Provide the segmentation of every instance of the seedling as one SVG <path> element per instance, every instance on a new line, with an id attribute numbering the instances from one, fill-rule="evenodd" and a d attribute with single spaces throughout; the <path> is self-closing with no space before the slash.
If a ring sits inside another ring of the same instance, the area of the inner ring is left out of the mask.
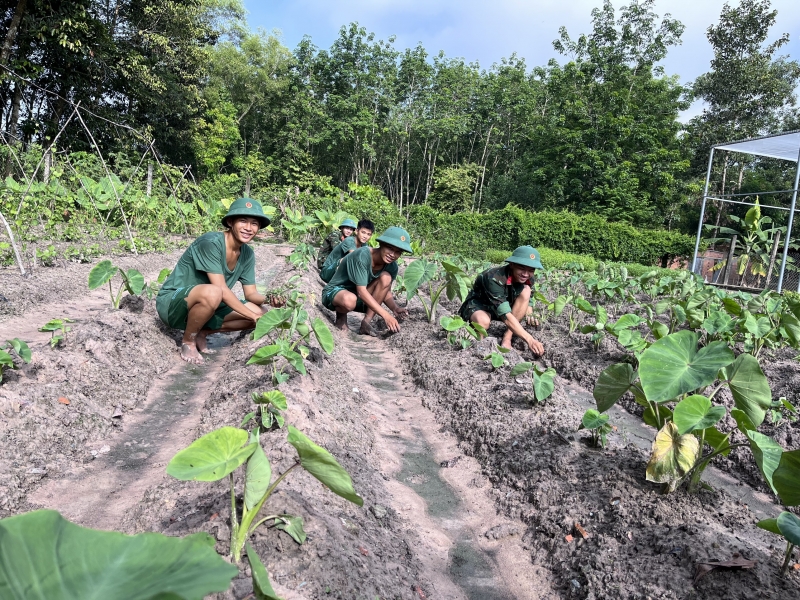
<path id="1" fill-rule="evenodd" d="M 359 506 L 363 506 L 363 500 L 354 490 L 350 476 L 327 450 L 317 445 L 294 427 L 289 426 L 287 440 L 299 453 L 296 462 L 272 481 L 272 467 L 260 444 L 258 431 L 248 434 L 246 430 L 230 427 L 223 427 L 201 437 L 175 455 L 167 466 L 167 473 L 180 480 L 215 481 L 228 477 L 230 485 L 231 511 L 231 553 L 235 561 L 239 561 L 245 544 L 256 529 L 263 524 L 274 526 L 288 534 L 300 545 L 306 540 L 302 517 L 281 513 L 273 514 L 256 519 L 264 505 L 280 482 L 298 467 L 302 467 L 332 492 Z M 240 477 L 244 483 L 243 501 L 241 511 L 237 509 L 234 472 L 243 464 L 245 468 Z"/>
<path id="2" fill-rule="evenodd" d="M 436 316 L 436 310 L 442 293 L 446 293 L 448 300 L 458 298 L 463 301 L 467 296 L 471 279 L 462 269 L 446 261 L 441 261 L 442 273 L 436 261 L 420 258 L 410 263 L 404 273 L 404 280 L 408 302 L 415 297 L 422 286 L 427 284 L 429 300 L 428 304 L 420 295 L 419 299 L 423 306 L 429 323 L 433 323 Z M 434 280 L 440 280 L 438 287 L 433 284 Z"/>
<path id="3" fill-rule="evenodd" d="M 493 368 L 494 369 L 498 369 L 507 364 L 508 364 L 505 354 L 509 353 L 510 349 L 505 348 L 501 346 L 497 346 L 494 351 L 484 357 L 484 360 L 489 360 Z"/>
<path id="4" fill-rule="evenodd" d="M 315 255 L 315 250 L 312 245 L 304 243 L 299 243 L 287 258 L 288 262 L 293 265 L 296 269 L 303 270 L 307 270 L 309 266 L 314 259 Z"/>
<path id="5" fill-rule="evenodd" d="M 582 418 L 582 422 L 578 429 L 585 429 L 589 430 L 592 436 L 592 445 L 595 447 L 600 446 L 605 449 L 607 442 L 607 435 L 611 432 L 613 428 L 609 422 L 609 416 L 594 409 L 588 409 L 584 414 Z"/>
<path id="6" fill-rule="evenodd" d="M 148 299 L 150 300 L 155 297 L 160 289 L 164 282 L 170 274 L 172 270 L 165 268 L 160 271 L 156 281 L 148 283 L 144 288 L 144 292 Z"/>
<path id="7" fill-rule="evenodd" d="M 776 534 L 784 538 L 787 543 L 784 559 L 780 572 L 783 577 L 786 574 L 792 555 L 795 546 L 800 546 L 800 518 L 788 511 L 784 511 L 776 518 L 765 519 L 757 523 L 758 527 Z"/>
<path id="8" fill-rule="evenodd" d="M 440 324 L 447 333 L 447 341 L 453 347 L 458 347 L 464 349 L 470 346 L 473 340 L 478 340 L 487 335 L 486 330 L 480 325 L 476 323 L 468 323 L 458 316 L 443 316 L 440 320 Z"/>
<path id="9" fill-rule="evenodd" d="M 272 344 L 259 348 L 246 364 L 255 364 L 270 365 L 275 386 L 288 380 L 289 375 L 283 371 L 287 363 L 303 375 L 307 373 L 304 362 L 310 351 L 306 344 L 313 333 L 320 346 L 327 354 L 332 354 L 334 347 L 333 336 L 324 321 L 318 317 L 310 321 L 307 311 L 303 308 L 306 295 L 294 290 L 287 299 L 285 307 L 270 310 L 257 321 L 252 339 L 257 340 L 273 332 L 278 332 Z M 279 363 L 279 358 L 285 359 L 286 363 Z"/>
<path id="10" fill-rule="evenodd" d="M 130 295 L 139 296 L 144 290 L 145 286 L 145 281 L 143 275 L 137 269 L 130 269 L 126 271 L 112 264 L 111 261 L 106 259 L 95 265 L 89 273 L 88 286 L 90 290 L 94 290 L 107 283 L 109 287 L 109 291 L 113 308 L 118 310 L 123 291 L 127 291 Z M 118 272 L 122 279 L 122 281 L 115 296 L 113 290 L 111 280 Z"/>
<path id="11" fill-rule="evenodd" d="M 74 322 L 74 320 L 66 318 L 57 318 L 49 321 L 38 330 L 42 332 L 51 332 L 50 346 L 54 347 L 62 341 L 66 344 L 67 340 L 67 334 L 72 328 L 65 324 Z"/>
<path id="12" fill-rule="evenodd" d="M 550 367 L 543 369 L 530 362 L 520 362 L 511 369 L 510 376 L 513 378 L 526 373 L 530 375 L 534 400 L 538 402 L 542 402 L 552 395 L 554 388 L 554 379 L 556 372 L 554 368 Z"/>
<path id="13" fill-rule="evenodd" d="M 21 360 L 26 363 L 30 363 L 32 355 L 27 343 L 15 337 L 13 340 L 7 340 L 5 348 L 16 353 Z M 12 354 L 0 348 L 0 383 L 2 383 L 4 369 L 16 369 Z"/>
<path id="14" fill-rule="evenodd" d="M 284 417 L 280 411 L 284 411 L 288 408 L 286 396 L 278 390 L 272 390 L 267 392 L 263 392 L 252 396 L 254 402 L 259 405 L 257 410 L 249 413 L 245 417 L 241 424 L 242 427 L 252 419 L 257 418 L 260 423 L 260 427 L 265 431 L 271 429 L 273 424 L 277 424 L 278 428 L 282 428 L 285 421 Z"/>

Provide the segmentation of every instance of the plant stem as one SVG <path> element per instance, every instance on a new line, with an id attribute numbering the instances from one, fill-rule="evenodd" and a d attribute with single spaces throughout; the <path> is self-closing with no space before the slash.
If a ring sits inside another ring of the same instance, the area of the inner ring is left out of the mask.
<path id="1" fill-rule="evenodd" d="M 111 280 L 108 281 L 110 297 L 112 303 L 112 307 L 115 308 L 117 307 L 114 304 L 114 297 L 113 290 L 111 282 Z"/>
<path id="2" fill-rule="evenodd" d="M 794 546 L 792 543 L 787 541 L 787 547 L 783 564 L 780 572 L 781 576 L 785 576 L 788 569 L 789 562 L 790 562 Z"/>

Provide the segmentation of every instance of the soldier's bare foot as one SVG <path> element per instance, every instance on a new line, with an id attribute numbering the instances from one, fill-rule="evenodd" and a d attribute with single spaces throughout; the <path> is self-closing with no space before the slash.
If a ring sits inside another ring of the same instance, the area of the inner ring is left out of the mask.
<path id="1" fill-rule="evenodd" d="M 338 328 L 339 330 L 344 331 L 348 330 L 347 321 L 347 314 L 337 313 L 335 323 L 334 321 L 334 326 Z"/>
<path id="2" fill-rule="evenodd" d="M 216 353 L 216 350 L 208 348 L 207 337 L 208 333 L 201 332 L 197 334 L 195 339 L 196 345 L 197 350 L 201 353 L 212 354 Z"/>
<path id="3" fill-rule="evenodd" d="M 181 347 L 180 354 L 181 358 L 186 361 L 192 364 L 202 364 L 204 360 L 202 356 L 198 351 L 197 347 L 193 344 L 183 343 Z"/>
<path id="4" fill-rule="evenodd" d="M 371 326 L 366 320 L 362 320 L 358 333 L 362 335 L 366 335 L 374 337 L 378 337 L 378 334 L 373 330 Z"/>

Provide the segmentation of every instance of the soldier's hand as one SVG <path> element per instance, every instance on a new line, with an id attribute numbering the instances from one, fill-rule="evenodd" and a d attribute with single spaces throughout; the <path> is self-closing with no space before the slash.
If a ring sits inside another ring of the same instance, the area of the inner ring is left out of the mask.
<path id="1" fill-rule="evenodd" d="M 529 348 L 536 358 L 542 357 L 545 351 L 544 346 L 540 342 L 535 339 L 531 337 L 528 343 Z"/>
<path id="2" fill-rule="evenodd" d="M 269 305 L 275 308 L 279 308 L 285 305 L 286 300 L 283 296 L 272 294 L 268 298 Z"/>
<path id="3" fill-rule="evenodd" d="M 400 328 L 397 319 L 387 314 L 384 320 L 389 330 L 395 333 L 399 332 Z"/>
<path id="4" fill-rule="evenodd" d="M 527 314 L 525 317 L 525 323 L 530 327 L 539 327 L 540 323 L 539 319 L 537 318 L 532 314 Z"/>
<path id="5" fill-rule="evenodd" d="M 396 310 L 394 311 L 394 315 L 397 319 L 397 320 L 402 322 L 406 318 L 408 317 L 408 311 L 406 308 L 400 307 L 398 306 Z"/>

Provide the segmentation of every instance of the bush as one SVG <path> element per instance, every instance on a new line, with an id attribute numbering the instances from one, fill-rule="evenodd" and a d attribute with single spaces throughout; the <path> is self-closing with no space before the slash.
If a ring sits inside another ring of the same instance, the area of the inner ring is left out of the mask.
<path id="1" fill-rule="evenodd" d="M 503 209 L 484 213 L 466 213 L 442 214 L 427 206 L 412 206 L 409 212 L 411 233 L 426 239 L 426 249 L 446 253 L 457 253 L 476 258 L 486 258 L 486 248 L 513 248 L 528 244 L 538 248 L 543 247 L 570 253 L 587 255 L 600 260 L 637 263 L 645 265 L 653 265 L 677 256 L 690 256 L 694 251 L 694 238 L 675 232 L 639 229 L 623 223 L 610 222 L 600 216 L 589 214 L 579 215 L 567 212 L 530 212 L 510 205 Z"/>
<path id="2" fill-rule="evenodd" d="M 587 255 L 582 255 L 565 252 L 544 247 L 539 247 L 541 262 L 545 268 L 550 268 L 563 269 L 570 265 L 577 263 L 582 264 L 585 270 L 589 271 L 596 270 L 598 261 L 592 257 Z M 486 251 L 486 259 L 493 264 L 501 264 L 511 255 L 511 251 L 490 249 Z"/>

